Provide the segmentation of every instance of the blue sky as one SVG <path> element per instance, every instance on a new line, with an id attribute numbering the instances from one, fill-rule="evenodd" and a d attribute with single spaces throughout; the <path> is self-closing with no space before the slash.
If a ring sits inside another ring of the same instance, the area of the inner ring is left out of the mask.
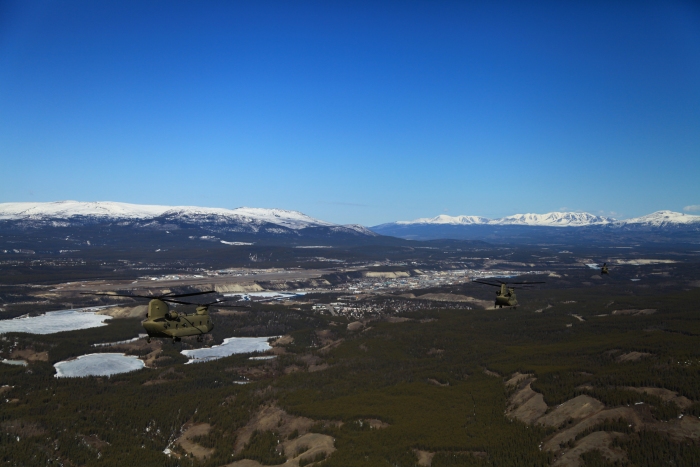
<path id="1" fill-rule="evenodd" d="M 429 1 L 281 2 L 69 1 L 59 2 L 0 2 L 0 201 L 108 200 L 137 203 L 228 207 L 249 206 L 294 209 L 331 222 L 371 224 L 442 214 L 499 217 L 516 213 L 580 210 L 623 218 L 700 204 L 700 6 L 693 2 L 441 2 Z"/>

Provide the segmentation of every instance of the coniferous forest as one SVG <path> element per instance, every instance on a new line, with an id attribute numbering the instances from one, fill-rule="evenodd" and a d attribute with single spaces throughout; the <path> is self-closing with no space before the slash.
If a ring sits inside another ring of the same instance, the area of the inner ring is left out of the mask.
<path id="1" fill-rule="evenodd" d="M 142 330 L 138 319 L 113 319 L 104 327 L 48 335 L 8 334 L 0 337 L 4 356 L 16 348 L 48 353 L 48 361 L 31 361 L 28 366 L 0 365 L 0 463 L 10 466 L 56 465 L 73 466 L 163 465 L 217 467 L 248 459 L 269 465 L 376 466 L 545 466 L 557 463 L 603 433 L 608 440 L 574 455 L 578 465 L 600 466 L 700 465 L 700 402 L 700 288 L 645 289 L 632 294 L 626 284 L 603 287 L 542 288 L 523 293 L 518 310 L 484 310 L 434 307 L 385 316 L 366 322 L 362 330 L 349 330 L 346 317 L 317 314 L 308 306 L 261 305 L 242 313 L 212 313 L 217 326 L 211 340 L 202 345 L 193 340 L 159 344 L 162 350 L 149 368 L 110 377 L 56 378 L 53 363 L 80 355 L 115 349 L 91 347 L 93 343 L 130 339 Z M 583 395 L 595 399 L 607 409 L 622 408 L 632 410 L 590 423 L 550 450 L 546 443 L 581 421 L 575 413 L 555 425 L 524 422 L 513 414 L 513 396 L 524 387 L 506 384 L 515 374 L 527 375 L 531 390 L 541 395 L 547 414 L 555 414 L 558 406 Z M 182 349 L 219 343 L 227 336 L 288 336 L 274 346 L 275 359 L 253 360 L 246 354 L 186 366 Z M 252 425 L 267 409 L 284 415 L 276 423 Z M 333 449 L 315 450 L 311 435 L 330 441 Z M 191 426 L 208 427 L 183 443 L 183 433 Z M 613 310 L 643 310 L 654 313 L 617 313 Z M 141 356 L 151 349 L 126 351 Z"/>

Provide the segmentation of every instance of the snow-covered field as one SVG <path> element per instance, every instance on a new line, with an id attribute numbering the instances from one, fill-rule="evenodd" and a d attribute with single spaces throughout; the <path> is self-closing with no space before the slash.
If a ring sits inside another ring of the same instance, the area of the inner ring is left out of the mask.
<path id="1" fill-rule="evenodd" d="M 51 334 L 65 331 L 69 331 L 97 327 L 106 325 L 105 321 L 112 318 L 107 315 L 98 315 L 93 311 L 82 311 L 78 310 L 65 310 L 50 312 L 34 317 L 23 317 L 5 320 L 0 320 L 0 334 L 12 332 L 20 332 L 36 334 Z M 82 310 L 96 310 L 99 308 L 88 308 Z"/>
<path id="2" fill-rule="evenodd" d="M 186 363 L 196 363 L 208 361 L 229 356 L 235 354 L 258 352 L 263 352 L 272 348 L 267 341 L 278 336 L 272 336 L 270 337 L 257 337 L 253 338 L 247 337 L 238 337 L 228 338 L 220 345 L 207 348 L 188 350 L 183 350 L 181 353 L 191 359 Z"/>
<path id="3" fill-rule="evenodd" d="M 145 366 L 144 362 L 135 356 L 128 356 L 122 353 L 98 353 L 84 355 L 72 360 L 64 361 L 54 364 L 57 378 L 66 377 L 106 376 L 138 370 Z"/>

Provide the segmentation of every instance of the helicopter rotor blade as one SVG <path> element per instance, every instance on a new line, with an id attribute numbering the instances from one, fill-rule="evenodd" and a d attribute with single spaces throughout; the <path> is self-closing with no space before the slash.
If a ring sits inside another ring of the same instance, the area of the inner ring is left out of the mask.
<path id="1" fill-rule="evenodd" d="M 529 285 L 532 284 L 543 284 L 546 282 L 508 282 L 508 284 Z"/>
<path id="2" fill-rule="evenodd" d="M 478 281 L 480 280 L 475 280 L 471 282 L 473 282 L 481 284 L 488 285 L 496 287 L 500 287 L 502 285 L 500 284 L 493 284 L 488 282 Z"/>
<path id="3" fill-rule="evenodd" d="M 168 303 L 173 303 L 185 305 L 196 305 L 193 303 L 180 301 L 166 298 L 163 298 L 159 300 L 161 300 Z"/>
<path id="4" fill-rule="evenodd" d="M 104 296 L 115 297 L 141 298 L 152 299 L 157 299 L 160 297 L 154 296 L 132 295 L 121 294 L 111 293 L 91 293 L 81 292 L 81 294 L 88 295 Z"/>
<path id="5" fill-rule="evenodd" d="M 178 294 L 170 293 L 160 296 L 162 298 L 177 298 L 193 296 L 215 293 L 217 292 L 213 290 L 210 291 L 198 292 L 182 294 Z"/>

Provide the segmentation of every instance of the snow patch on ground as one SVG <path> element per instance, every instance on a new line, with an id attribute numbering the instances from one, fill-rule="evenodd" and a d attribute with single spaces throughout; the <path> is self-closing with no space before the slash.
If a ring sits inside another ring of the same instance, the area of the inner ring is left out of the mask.
<path id="1" fill-rule="evenodd" d="M 102 376 L 107 376 L 139 370 L 145 366 L 145 363 L 136 356 L 128 356 L 122 353 L 98 353 L 96 354 L 89 354 L 78 357 L 77 359 L 59 362 L 53 365 L 56 369 L 56 378 L 69 377 Z"/>
<path id="2" fill-rule="evenodd" d="M 34 317 L 23 317 L 5 320 L 0 320 L 0 334 L 12 332 L 20 332 L 34 334 L 50 334 L 67 331 L 92 328 L 106 325 L 105 321 L 111 319 L 111 316 L 105 315 L 99 315 L 94 312 L 107 307 L 93 307 L 82 310 L 95 310 L 93 311 L 67 310 L 48 312 L 42 315 Z"/>
<path id="3" fill-rule="evenodd" d="M 221 358 L 236 354 L 259 352 L 263 352 L 272 348 L 267 341 L 280 336 L 271 336 L 269 337 L 240 337 L 226 338 L 221 345 L 214 346 L 210 348 L 206 348 L 187 350 L 183 350 L 181 353 L 190 359 L 186 364 L 204 362 Z"/>

